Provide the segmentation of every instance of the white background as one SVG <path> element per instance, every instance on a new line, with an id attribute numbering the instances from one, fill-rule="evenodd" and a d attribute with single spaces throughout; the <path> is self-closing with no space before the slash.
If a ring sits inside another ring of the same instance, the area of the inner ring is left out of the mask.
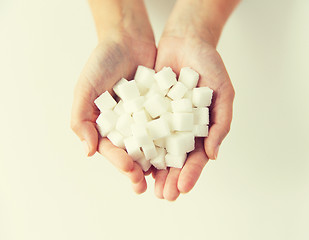
<path id="1" fill-rule="evenodd" d="M 156 199 L 153 193 L 153 181 L 149 178 L 149 188 L 145 194 L 138 196 L 133 193 L 129 181 L 108 162 L 99 155 L 86 159 L 80 142 L 70 129 L 69 124 L 73 89 L 79 74 L 91 51 L 96 46 L 96 37 L 92 18 L 86 1 L 61 0 L 45 1 L 35 0 L 21 1 L 1 0 L 0 5 L 0 203 L 0 240 L 129 239 L 228 239 L 232 240 L 289 239 L 308 240 L 309 204 L 309 67 L 308 63 L 309 49 L 309 0 L 284 1 L 252 0 L 243 1 L 231 17 L 224 30 L 218 47 L 233 82 L 236 92 L 234 117 L 231 131 L 221 148 L 218 160 L 209 162 L 192 192 L 172 203 Z M 147 1 L 157 40 L 173 3 L 164 0 L 152 1 Z"/>

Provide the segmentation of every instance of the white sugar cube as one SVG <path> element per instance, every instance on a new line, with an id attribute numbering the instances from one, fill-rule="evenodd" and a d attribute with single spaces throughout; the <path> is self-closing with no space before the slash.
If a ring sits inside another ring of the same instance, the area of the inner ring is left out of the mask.
<path id="1" fill-rule="evenodd" d="M 128 114 L 122 114 L 118 119 L 116 125 L 116 130 L 118 130 L 123 136 L 127 137 L 132 135 L 131 126 L 134 122 L 133 118 Z"/>
<path id="2" fill-rule="evenodd" d="M 147 94 L 148 90 L 148 88 L 141 84 L 137 82 L 136 83 L 136 84 L 140 94 L 141 95 L 143 96 Z"/>
<path id="3" fill-rule="evenodd" d="M 168 124 L 170 131 L 174 131 L 173 115 L 174 114 L 170 112 L 167 112 L 163 113 L 160 117 L 160 118 L 165 119 L 165 120 Z"/>
<path id="4" fill-rule="evenodd" d="M 173 87 L 172 85 L 172 87 L 167 94 L 168 97 L 174 100 L 178 100 L 182 98 L 183 98 L 183 97 L 188 90 L 188 89 L 183 83 L 178 81 Z"/>
<path id="5" fill-rule="evenodd" d="M 172 112 L 172 108 L 171 105 L 172 100 L 170 98 L 166 97 L 164 98 L 167 106 L 167 110 L 168 112 Z"/>
<path id="6" fill-rule="evenodd" d="M 158 153 L 156 157 L 150 160 L 150 163 L 157 169 L 166 169 L 165 159 L 166 151 L 164 148 L 155 148 L 157 149 L 157 153 Z"/>
<path id="7" fill-rule="evenodd" d="M 124 103 L 121 99 L 114 108 L 113 111 L 119 115 L 121 115 L 125 113 L 124 104 Z"/>
<path id="8" fill-rule="evenodd" d="M 125 148 L 124 142 L 124 138 L 120 133 L 120 132 L 116 130 L 112 130 L 111 132 L 107 134 L 107 138 L 112 142 L 112 144 L 120 148 Z"/>
<path id="9" fill-rule="evenodd" d="M 118 116 L 118 115 L 111 110 L 106 110 L 100 114 L 96 121 L 98 127 L 97 127 L 102 137 L 106 136 L 107 134 L 115 128 L 115 123 L 117 122 Z"/>
<path id="10" fill-rule="evenodd" d="M 141 110 L 143 107 L 143 105 L 145 101 L 145 97 L 144 96 L 140 96 L 138 97 L 124 102 L 124 108 L 126 112 L 130 114 L 137 111 Z"/>
<path id="11" fill-rule="evenodd" d="M 182 168 L 186 160 L 187 155 L 186 154 L 186 153 L 175 155 L 176 154 L 167 153 L 165 157 L 166 166 L 169 167 L 178 168 Z"/>
<path id="12" fill-rule="evenodd" d="M 144 86 L 145 88 L 149 88 L 154 82 L 154 80 L 155 70 L 139 65 L 137 68 L 134 79 L 140 85 Z"/>
<path id="13" fill-rule="evenodd" d="M 166 149 L 168 153 L 171 153 L 176 155 L 180 155 L 187 152 L 194 150 L 195 145 L 194 134 L 191 132 L 178 132 L 173 134 L 172 134 L 166 138 Z"/>
<path id="14" fill-rule="evenodd" d="M 140 125 L 135 123 L 131 125 L 131 129 L 133 137 L 137 140 L 136 141 L 140 147 L 147 145 L 151 145 L 153 144 L 152 140 L 147 131 L 146 127 L 144 125 Z"/>
<path id="15" fill-rule="evenodd" d="M 122 78 L 113 86 L 113 90 L 116 95 L 119 96 L 119 93 L 118 88 L 121 84 L 129 82 L 128 81 L 128 80 L 124 78 Z"/>
<path id="16" fill-rule="evenodd" d="M 192 94 L 192 102 L 194 106 L 199 107 L 207 107 L 211 105 L 212 96 L 213 94 L 213 90 L 207 87 L 200 87 L 198 88 L 194 88 Z"/>
<path id="17" fill-rule="evenodd" d="M 176 131 L 192 131 L 194 123 L 193 114 L 194 113 L 173 113 L 173 129 Z"/>
<path id="18" fill-rule="evenodd" d="M 131 100 L 140 96 L 140 94 L 137 86 L 135 80 L 130 80 L 132 81 L 125 82 L 118 86 L 118 95 L 122 100 L 127 101 Z"/>
<path id="19" fill-rule="evenodd" d="M 155 94 L 147 99 L 144 105 L 144 106 L 146 110 L 151 116 L 153 118 L 155 118 L 167 111 L 168 106 L 164 98 L 158 94 Z"/>
<path id="20" fill-rule="evenodd" d="M 163 69 L 155 74 L 154 77 L 158 84 L 160 88 L 160 89 L 164 90 L 168 89 L 172 86 L 177 83 L 176 76 L 176 75 L 170 67 L 164 67 Z"/>
<path id="21" fill-rule="evenodd" d="M 161 138 L 157 139 L 153 141 L 155 145 L 156 146 L 161 148 L 165 148 L 165 138 Z"/>
<path id="22" fill-rule="evenodd" d="M 196 87 L 199 79 L 199 74 L 189 67 L 183 67 L 180 72 L 178 81 L 183 83 L 188 89 L 192 89 Z"/>
<path id="23" fill-rule="evenodd" d="M 194 120 L 194 124 L 197 125 L 208 125 L 209 123 L 209 109 L 207 107 L 203 107 L 201 108 L 193 108 Z"/>
<path id="24" fill-rule="evenodd" d="M 165 137 L 169 135 L 170 135 L 170 130 L 167 121 L 163 118 L 159 118 L 148 122 L 147 124 L 147 128 L 153 140 L 154 140 Z"/>
<path id="25" fill-rule="evenodd" d="M 145 157 L 141 157 L 143 158 L 140 158 L 136 160 L 135 160 L 141 167 L 144 172 L 148 171 L 151 166 L 151 164 L 149 160 L 145 160 L 147 159 Z"/>
<path id="26" fill-rule="evenodd" d="M 139 159 L 144 157 L 143 153 L 141 151 L 139 146 L 136 141 L 136 139 L 132 136 L 124 139 L 124 144 L 127 152 L 135 161 Z"/>
<path id="27" fill-rule="evenodd" d="M 208 130 L 209 130 L 207 125 L 194 125 L 193 130 L 193 132 L 194 136 L 199 137 L 207 137 L 208 135 Z"/>
<path id="28" fill-rule="evenodd" d="M 132 112 L 134 113 L 132 115 L 135 122 L 136 123 L 141 124 L 145 124 L 149 121 L 151 120 L 151 119 L 148 113 L 143 109 L 140 110 L 136 112 Z"/>
<path id="29" fill-rule="evenodd" d="M 158 94 L 162 96 L 164 96 L 168 93 L 169 89 L 166 89 L 162 90 L 157 83 L 158 82 L 154 82 L 150 87 L 149 90 L 146 95 L 146 98 L 148 98 L 153 95 Z"/>
<path id="30" fill-rule="evenodd" d="M 172 112 L 176 113 L 177 112 L 188 112 L 186 113 L 192 112 L 192 103 L 189 99 L 185 98 L 182 99 L 171 101 L 171 104 Z"/>
<path id="31" fill-rule="evenodd" d="M 192 90 L 188 90 L 190 91 L 187 91 L 183 97 L 183 98 L 187 98 L 187 99 L 191 100 L 192 103 Z"/>
<path id="32" fill-rule="evenodd" d="M 146 160 L 148 160 L 152 159 L 156 157 L 158 153 L 153 142 L 150 142 L 152 143 L 142 146 L 142 150 L 145 156 Z"/>
<path id="33" fill-rule="evenodd" d="M 101 112 L 105 110 L 113 109 L 117 103 L 114 99 L 110 94 L 108 91 L 106 91 L 100 95 L 94 102 L 98 108 L 99 108 Z"/>

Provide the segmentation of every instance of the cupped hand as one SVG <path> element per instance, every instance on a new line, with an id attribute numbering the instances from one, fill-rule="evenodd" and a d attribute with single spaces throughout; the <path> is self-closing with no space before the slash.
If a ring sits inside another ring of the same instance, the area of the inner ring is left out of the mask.
<path id="1" fill-rule="evenodd" d="M 234 90 L 223 62 L 215 47 L 201 39 L 193 37 L 186 38 L 182 37 L 168 36 L 163 35 L 158 46 L 158 51 L 155 69 L 159 71 L 165 66 L 169 66 L 179 75 L 181 67 L 190 67 L 200 74 L 200 79 L 198 83 L 198 87 L 207 86 L 214 90 L 212 104 L 210 108 L 210 123 L 209 136 L 206 138 L 196 138 L 196 146 L 195 150 L 189 153 L 183 169 L 172 168 L 165 170 L 159 170 L 153 173 L 155 180 L 155 192 L 157 197 L 166 199 L 171 201 L 176 200 L 180 193 L 186 193 L 190 191 L 197 181 L 204 167 L 209 159 L 216 159 L 218 154 L 219 147 L 225 137 L 229 131 L 232 118 L 232 113 L 234 94 Z"/>
<path id="2" fill-rule="evenodd" d="M 133 78 L 138 65 L 143 65 L 150 68 L 154 67 L 156 52 L 156 47 L 153 39 L 143 41 L 137 38 L 133 38 L 124 34 L 117 33 L 106 38 L 98 44 L 91 54 L 88 61 L 83 69 L 77 84 L 75 88 L 72 112 L 71 117 L 71 127 L 86 147 L 87 156 L 91 156 L 97 151 L 106 158 L 122 172 L 126 174 L 131 180 L 133 184 L 133 188 L 137 193 L 141 193 L 145 191 L 147 187 L 144 173 L 139 165 L 133 161 L 131 157 L 124 150 L 114 146 L 107 138 L 100 137 L 96 128 L 96 120 L 100 113 L 97 107 L 95 106 L 94 101 L 100 94 L 107 90 L 112 93 L 112 88 L 115 83 L 123 77 L 129 80 Z"/>

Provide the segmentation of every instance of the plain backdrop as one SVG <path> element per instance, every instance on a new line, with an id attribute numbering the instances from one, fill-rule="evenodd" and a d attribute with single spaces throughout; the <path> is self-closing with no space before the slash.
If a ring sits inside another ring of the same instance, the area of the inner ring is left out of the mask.
<path id="1" fill-rule="evenodd" d="M 284 1 L 280 0 L 243 0 L 226 24 L 218 47 L 234 85 L 236 92 L 232 130 L 221 147 L 218 160 L 209 162 L 192 192 L 182 196 L 175 202 L 160 200 L 154 196 L 153 180 L 148 178 L 149 186 L 146 193 L 139 196 L 134 194 L 128 180 L 100 155 L 87 159 L 84 155 L 82 145 L 69 126 L 73 89 L 79 74 L 90 53 L 97 43 L 92 17 L 86 1 L 62 0 L 45 1 L 35 0 L 1 0 L 0 5 L 0 190 L 0 240 L 11 240 L 158 239 L 266 240 L 309 239 L 308 225 L 309 221 L 309 73 L 308 59 L 309 53 L 309 0 Z M 173 5 L 173 1 L 157 0 L 146 0 L 157 41 L 160 36 L 169 12 Z"/>

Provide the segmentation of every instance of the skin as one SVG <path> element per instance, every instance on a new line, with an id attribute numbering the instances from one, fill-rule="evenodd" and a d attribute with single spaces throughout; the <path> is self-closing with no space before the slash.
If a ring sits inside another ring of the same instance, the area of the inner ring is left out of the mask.
<path id="1" fill-rule="evenodd" d="M 87 156 L 91 156 L 97 151 L 107 159 L 131 180 L 133 189 L 138 194 L 143 193 L 147 188 L 145 176 L 151 173 L 155 180 L 155 193 L 158 198 L 174 201 L 180 194 L 189 192 L 195 185 L 208 159 L 216 159 L 220 145 L 229 131 L 232 117 L 234 90 L 222 60 L 216 48 L 224 24 L 239 0 L 178 0 L 169 18 L 159 43 L 158 50 L 156 47 L 153 34 L 143 1 L 139 0 L 90 0 L 89 2 L 95 21 L 99 43 L 90 56 L 81 74 L 75 89 L 71 120 L 71 127 L 85 145 Z M 170 168 L 166 170 L 156 170 L 152 168 L 145 174 L 125 151 L 116 147 L 106 138 L 101 138 L 96 129 L 95 121 L 99 114 L 99 111 L 94 104 L 94 100 L 107 89 L 112 93 L 112 86 L 122 77 L 132 79 L 138 65 L 142 65 L 159 71 L 164 66 L 170 66 L 178 75 L 181 68 L 185 66 L 191 67 L 200 74 L 199 86 L 208 86 L 214 90 L 214 95 L 211 110 L 210 128 L 208 138 L 196 138 L 196 149 L 189 154 L 183 169 Z"/>

